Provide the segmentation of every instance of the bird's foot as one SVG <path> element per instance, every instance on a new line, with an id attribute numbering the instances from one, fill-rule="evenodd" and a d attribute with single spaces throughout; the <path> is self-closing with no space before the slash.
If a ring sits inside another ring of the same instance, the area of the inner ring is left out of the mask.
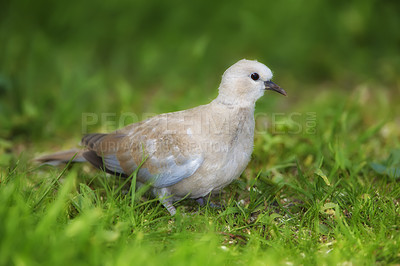
<path id="1" fill-rule="evenodd" d="M 222 206 L 218 204 L 216 204 L 208 200 L 208 196 L 207 199 L 205 197 L 201 197 L 196 199 L 196 202 L 198 202 L 200 206 L 204 206 L 208 203 L 211 208 L 215 208 L 219 209 L 223 207 Z"/>

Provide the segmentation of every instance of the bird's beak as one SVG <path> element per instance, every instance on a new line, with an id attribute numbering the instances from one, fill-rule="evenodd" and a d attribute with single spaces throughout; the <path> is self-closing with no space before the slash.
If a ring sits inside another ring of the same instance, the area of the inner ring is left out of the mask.
<path id="1" fill-rule="evenodd" d="M 286 91 L 271 81 L 266 81 L 264 82 L 265 88 L 265 90 L 272 90 L 277 92 L 285 96 L 287 96 L 287 95 Z"/>

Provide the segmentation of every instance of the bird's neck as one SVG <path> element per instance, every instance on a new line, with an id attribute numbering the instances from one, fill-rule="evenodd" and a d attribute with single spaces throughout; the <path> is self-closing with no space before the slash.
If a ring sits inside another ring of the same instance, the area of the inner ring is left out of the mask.
<path id="1" fill-rule="evenodd" d="M 218 97 L 212 101 L 209 106 L 218 116 L 225 117 L 226 121 L 234 121 L 238 122 L 241 120 L 254 121 L 255 103 L 250 104 L 243 102 L 232 102 L 226 101 L 226 98 L 222 97 Z"/>
<path id="2" fill-rule="evenodd" d="M 238 97 L 234 97 L 221 93 L 211 102 L 214 104 L 220 105 L 229 108 L 243 108 L 250 109 L 254 110 L 255 106 L 255 100 L 251 100 L 245 99 Z"/>

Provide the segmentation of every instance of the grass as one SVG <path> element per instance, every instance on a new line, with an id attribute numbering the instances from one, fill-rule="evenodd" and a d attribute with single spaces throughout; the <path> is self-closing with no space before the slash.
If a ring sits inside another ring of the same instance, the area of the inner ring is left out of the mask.
<path id="1" fill-rule="evenodd" d="M 131 192 L 129 184 L 124 186 L 121 181 L 87 167 L 78 165 L 64 169 L 34 166 L 26 161 L 29 155 L 13 159 L 8 168 L 1 171 L 0 198 L 1 234 L 0 259 L 1 265 L 70 264 L 138 265 L 147 264 L 251 264 L 337 264 L 341 263 L 366 264 L 395 264 L 400 262 L 400 186 L 397 175 L 376 173 L 370 164 L 374 162 L 390 167 L 386 158 L 398 145 L 399 128 L 392 127 L 391 120 L 371 124 L 377 114 L 367 108 L 376 97 L 385 97 L 381 91 L 373 92 L 364 102 L 360 101 L 360 92 L 356 92 L 345 102 L 338 105 L 340 97 L 334 99 L 332 95 L 311 106 L 303 104 L 307 109 L 316 111 L 316 123 L 311 132 L 307 131 L 307 121 L 291 121 L 286 114 L 276 124 L 276 128 L 257 132 L 254 158 L 241 178 L 212 201 L 224 203 L 225 208 L 219 209 L 198 206 L 189 200 L 178 204 L 178 213 L 174 218 L 155 200 L 146 201 L 144 197 Z M 295 134 L 289 133 L 301 125 L 302 131 Z M 379 110 L 385 106 L 376 106 Z"/>
<path id="2" fill-rule="evenodd" d="M 400 179 L 399 72 L 400 66 L 397 3 L 376 4 L 373 0 L 360 1 L 348 4 L 311 1 L 306 5 L 300 1 L 228 3 L 205 1 L 197 4 L 131 1 L 69 2 L 67 7 L 61 2 L 41 0 L 32 4 L 28 1 L 5 1 L 0 13 L 0 265 L 225 265 L 323 264 L 330 265 L 400 264 Z M 209 102 L 215 96 L 220 76 L 226 68 L 240 58 L 256 58 L 274 70 L 274 81 L 288 92 L 289 97 L 268 93 L 256 105 L 257 126 L 253 156 L 242 176 L 211 201 L 225 205 L 220 209 L 201 207 L 189 200 L 177 203 L 178 213 L 172 218 L 159 202 L 133 190 L 131 184 L 95 170 L 88 165 L 73 165 L 63 168 L 36 165 L 31 159 L 43 153 L 74 147 L 84 132 L 106 132 L 153 114 L 184 109 Z M 90 125 L 83 123 L 86 117 L 99 119 Z"/>

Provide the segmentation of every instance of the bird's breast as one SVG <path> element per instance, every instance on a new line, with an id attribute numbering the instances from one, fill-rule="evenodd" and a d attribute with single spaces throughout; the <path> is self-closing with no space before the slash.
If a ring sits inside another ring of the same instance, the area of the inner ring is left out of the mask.
<path id="1" fill-rule="evenodd" d="M 254 131 L 255 125 L 253 112 L 247 110 L 245 111 L 240 111 L 231 115 L 231 116 L 224 121 L 229 123 L 228 130 L 217 137 L 211 137 L 208 143 L 212 148 L 206 157 L 207 161 L 204 165 L 204 171 L 201 171 L 200 183 L 207 188 L 207 193 L 220 190 L 239 177 L 246 167 L 250 160 L 253 149 L 254 141 Z M 214 139 L 215 143 L 210 144 Z"/>
<path id="2" fill-rule="evenodd" d="M 204 196 L 211 192 L 218 191 L 228 185 L 235 179 L 237 179 L 244 170 L 250 160 L 254 142 L 254 109 L 252 110 L 237 110 L 231 113 L 217 113 L 213 119 L 211 120 L 213 124 L 204 124 L 201 126 L 209 131 L 202 131 L 203 134 L 195 136 L 192 130 L 188 130 L 188 134 L 193 134 L 193 137 L 197 139 L 203 155 L 204 159 L 202 166 L 190 177 L 171 187 L 171 193 L 182 197 L 190 194 L 191 198 L 196 198 Z"/>

